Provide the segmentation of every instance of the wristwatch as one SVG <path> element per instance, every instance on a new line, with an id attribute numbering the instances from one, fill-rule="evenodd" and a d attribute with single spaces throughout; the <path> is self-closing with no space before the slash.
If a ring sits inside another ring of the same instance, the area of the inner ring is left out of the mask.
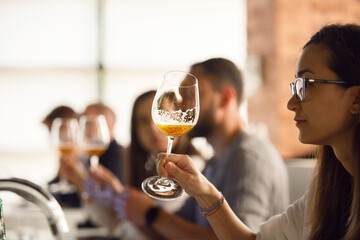
<path id="1" fill-rule="evenodd" d="M 145 215 L 146 226 L 149 228 L 152 228 L 152 225 L 154 221 L 155 221 L 158 216 L 161 209 L 161 207 L 155 206 L 157 207 L 152 207 L 148 210 L 147 211 Z"/>

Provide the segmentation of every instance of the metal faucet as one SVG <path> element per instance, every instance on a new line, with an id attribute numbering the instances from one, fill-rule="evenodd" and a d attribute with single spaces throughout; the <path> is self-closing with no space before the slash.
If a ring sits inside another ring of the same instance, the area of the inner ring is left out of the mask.
<path id="1" fill-rule="evenodd" d="M 63 240 L 68 239 L 66 235 L 70 232 L 66 221 L 65 216 L 60 206 L 53 196 L 46 190 L 35 184 L 29 181 L 23 179 L 15 178 L 9 179 L 0 179 L 0 191 L 10 191 L 15 193 L 27 200 L 39 206 L 45 215 L 50 226 L 51 231 L 54 237 L 59 240 Z"/>

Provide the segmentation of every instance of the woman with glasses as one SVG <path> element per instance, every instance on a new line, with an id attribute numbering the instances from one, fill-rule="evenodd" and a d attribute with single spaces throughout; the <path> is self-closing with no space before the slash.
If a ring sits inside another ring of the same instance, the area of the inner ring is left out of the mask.
<path id="1" fill-rule="evenodd" d="M 220 192 L 200 174 L 186 155 L 172 155 L 167 158 L 165 154 L 159 155 L 158 171 L 163 175 L 173 177 L 179 181 L 183 188 L 199 202 L 201 212 L 206 216 L 219 239 L 310 239 L 314 240 L 323 239 L 360 239 L 360 105 L 360 26 L 354 25 L 330 25 L 324 27 L 314 35 L 305 45 L 295 68 L 295 82 L 290 84 L 292 96 L 288 102 L 287 108 L 294 113 L 295 126 L 299 129 L 299 139 L 302 143 L 318 145 L 317 162 L 313 180 L 306 194 L 287 208 L 284 213 L 275 216 L 262 224 L 258 233 L 254 233 L 239 220 L 232 211 Z"/>

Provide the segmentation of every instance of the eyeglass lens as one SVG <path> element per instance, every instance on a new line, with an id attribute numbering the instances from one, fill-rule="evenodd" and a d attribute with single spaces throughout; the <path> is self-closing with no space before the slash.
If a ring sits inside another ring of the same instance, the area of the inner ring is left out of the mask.
<path id="1" fill-rule="evenodd" d="M 301 101 L 304 99 L 304 95 L 305 91 L 304 86 L 304 80 L 302 78 L 298 78 L 297 80 L 296 78 L 295 84 L 295 88 L 298 99 Z"/>

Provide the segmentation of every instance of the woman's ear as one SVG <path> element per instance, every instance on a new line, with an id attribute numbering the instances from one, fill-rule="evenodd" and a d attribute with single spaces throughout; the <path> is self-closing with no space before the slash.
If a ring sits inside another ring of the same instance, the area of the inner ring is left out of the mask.
<path id="1" fill-rule="evenodd" d="M 360 114 L 360 86 L 354 86 L 355 90 L 354 88 L 355 93 L 354 96 L 354 100 L 352 104 L 350 109 L 350 113 L 355 115 Z"/>

